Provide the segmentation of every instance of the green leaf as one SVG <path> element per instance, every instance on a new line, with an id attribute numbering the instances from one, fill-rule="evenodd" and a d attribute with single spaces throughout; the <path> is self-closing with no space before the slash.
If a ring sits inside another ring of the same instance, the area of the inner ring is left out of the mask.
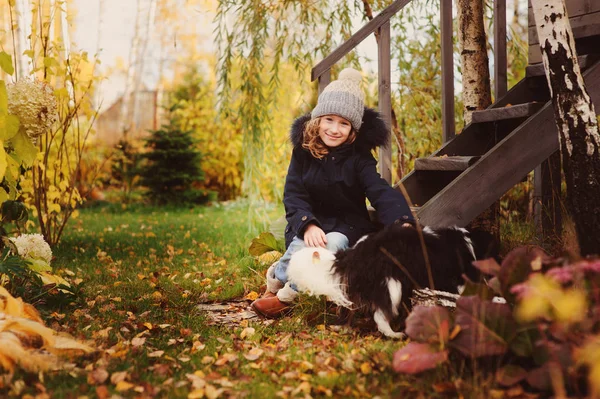
<path id="1" fill-rule="evenodd" d="M 14 67 L 12 61 L 12 57 L 7 53 L 3 51 L 0 51 L 0 67 L 3 71 L 9 75 L 12 75 L 14 72 Z"/>
<path id="2" fill-rule="evenodd" d="M 0 140 L 5 141 L 9 140 L 13 137 L 18 133 L 20 123 L 18 118 L 16 116 L 7 114 L 0 114 Z"/>
<path id="3" fill-rule="evenodd" d="M 279 246 L 277 241 L 272 233 L 268 232 L 262 232 L 259 236 L 254 238 L 249 248 L 249 253 L 253 256 L 258 256 L 270 251 L 278 250 Z"/>
<path id="4" fill-rule="evenodd" d="M 39 259 L 27 259 L 29 262 L 29 266 L 31 270 L 38 272 L 52 272 L 52 268 L 46 261 Z"/>
<path id="5" fill-rule="evenodd" d="M 10 222 L 25 222 L 28 218 L 28 212 L 26 207 L 24 203 L 19 201 L 10 200 L 6 200 L 2 202 L 0 207 L 0 211 L 2 215 L 2 223 Z"/>
<path id="6" fill-rule="evenodd" d="M 22 160 L 22 164 L 27 168 L 33 166 L 38 150 L 33 144 L 30 139 L 25 133 L 21 131 L 14 136 L 11 140 L 16 153 Z"/>

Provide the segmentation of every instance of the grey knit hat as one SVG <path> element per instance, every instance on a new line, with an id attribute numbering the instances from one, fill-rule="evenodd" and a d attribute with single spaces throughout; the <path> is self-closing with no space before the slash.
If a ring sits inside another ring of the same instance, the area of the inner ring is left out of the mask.
<path id="1" fill-rule="evenodd" d="M 336 115 L 347 119 L 355 130 L 358 131 L 362 123 L 364 108 L 364 94 L 360 86 L 362 80 L 362 76 L 360 72 L 351 68 L 346 68 L 340 72 L 337 80 L 331 82 L 323 91 L 319 96 L 317 105 L 313 110 L 311 114 L 311 119 L 326 115 Z"/>

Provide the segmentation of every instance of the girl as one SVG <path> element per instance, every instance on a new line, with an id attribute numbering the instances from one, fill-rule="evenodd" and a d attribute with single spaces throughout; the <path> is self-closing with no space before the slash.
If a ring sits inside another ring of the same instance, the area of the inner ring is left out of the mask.
<path id="1" fill-rule="evenodd" d="M 403 195 L 391 187 L 379 174 L 371 150 L 386 143 L 388 139 L 388 129 L 377 111 L 364 107 L 364 94 L 360 87 L 362 77 L 359 71 L 347 67 L 340 74 L 338 80 L 331 82 L 319 96 L 317 105 L 311 113 L 295 120 L 291 128 L 291 137 L 293 152 L 286 179 L 283 198 L 288 223 L 285 232 L 287 250 L 280 260 L 267 270 L 267 293 L 250 305 L 256 312 L 266 317 L 273 318 L 283 315 L 288 309 L 298 293 L 287 279 L 287 268 L 292 254 L 304 247 L 324 247 L 334 252 L 352 246 L 360 237 L 375 230 L 366 208 L 366 197 L 377 211 L 378 218 L 382 224 L 402 223 L 411 226 L 414 222 L 409 206 Z"/>

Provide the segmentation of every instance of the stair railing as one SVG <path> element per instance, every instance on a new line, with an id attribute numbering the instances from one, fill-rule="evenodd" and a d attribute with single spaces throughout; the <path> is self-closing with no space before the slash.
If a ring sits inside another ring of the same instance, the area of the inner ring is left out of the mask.
<path id="1" fill-rule="evenodd" d="M 331 67 L 346 55 L 371 34 L 376 33 L 378 49 L 378 88 L 379 110 L 388 126 L 392 126 L 391 121 L 391 56 L 390 19 L 412 0 L 396 0 L 379 14 L 361 28 L 345 42 L 311 69 L 311 81 L 319 80 L 319 93 L 331 82 Z M 452 0 L 440 0 L 440 13 L 441 49 L 442 63 L 441 67 L 442 79 L 442 135 L 444 143 L 455 136 L 454 107 L 454 77 Z M 495 97 L 499 98 L 506 93 L 507 88 L 506 77 L 507 66 L 506 57 L 506 0 L 494 0 L 494 29 L 495 65 L 494 71 Z M 391 184 L 391 144 L 380 149 L 379 157 L 380 163 L 380 173 L 387 182 Z"/>

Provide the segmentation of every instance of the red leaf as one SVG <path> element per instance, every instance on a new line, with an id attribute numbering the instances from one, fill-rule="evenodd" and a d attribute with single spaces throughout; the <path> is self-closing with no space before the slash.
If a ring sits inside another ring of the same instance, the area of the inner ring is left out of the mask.
<path id="1" fill-rule="evenodd" d="M 434 368 L 448 359 L 448 350 L 436 351 L 430 345 L 416 342 L 410 342 L 401 349 L 395 352 L 393 360 L 393 367 L 396 372 L 410 374 L 417 374 L 430 369 Z"/>
<path id="2" fill-rule="evenodd" d="M 509 387 L 516 384 L 521 381 L 527 377 L 527 371 L 523 368 L 517 365 L 508 364 L 497 370 L 495 378 L 499 385 Z"/>
<path id="3" fill-rule="evenodd" d="M 549 257 L 542 248 L 532 245 L 515 248 L 509 252 L 502 263 L 501 269 L 497 276 L 499 280 L 503 297 L 510 303 L 515 303 L 515 296 L 510 291 L 513 286 L 527 280 L 529 275 L 533 272 L 540 271 L 542 264 L 549 261 Z"/>
<path id="4" fill-rule="evenodd" d="M 447 309 L 440 306 L 416 306 L 409 315 L 406 320 L 406 324 L 405 333 L 412 339 L 420 342 L 435 343 L 441 343 L 445 345 L 449 340 L 450 326 L 451 325 L 450 314 Z"/>
<path id="5" fill-rule="evenodd" d="M 460 326 L 461 331 L 451 343 L 455 347 L 466 356 L 475 357 L 505 354 L 508 348 L 507 342 L 511 340 L 516 330 L 510 307 L 506 304 L 494 303 L 490 301 L 483 301 L 476 296 L 460 297 L 457 302 L 455 323 Z"/>
<path id="6" fill-rule="evenodd" d="M 501 267 L 494 258 L 489 258 L 487 259 L 479 260 L 472 262 L 473 266 L 474 266 L 482 272 L 489 275 L 497 276 L 501 269 Z"/>

